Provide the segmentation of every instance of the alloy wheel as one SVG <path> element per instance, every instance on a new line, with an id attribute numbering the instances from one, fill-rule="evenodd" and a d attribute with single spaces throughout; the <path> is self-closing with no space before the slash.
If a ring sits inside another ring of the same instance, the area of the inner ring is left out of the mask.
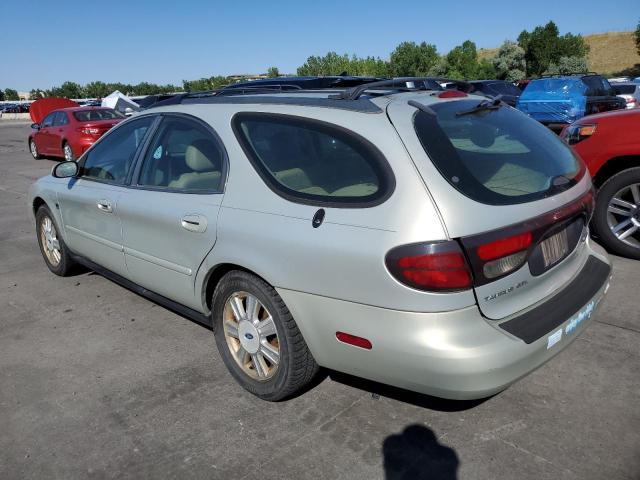
<path id="1" fill-rule="evenodd" d="M 620 190 L 610 199 L 607 209 L 607 223 L 609 228 L 618 240 L 632 247 L 640 249 L 640 184 L 636 183 L 625 186 Z"/>
<path id="2" fill-rule="evenodd" d="M 280 361 L 280 342 L 274 321 L 270 313 L 262 303 L 252 294 L 245 292 L 234 292 L 225 303 L 223 314 L 223 328 L 227 345 L 234 359 L 246 375 L 258 381 L 267 381 L 276 374 Z"/>
<path id="3" fill-rule="evenodd" d="M 49 216 L 45 216 L 42 221 L 40 227 L 41 243 L 47 259 L 53 267 L 57 267 L 60 262 L 62 257 L 60 244 L 55 226 Z"/>
<path id="4" fill-rule="evenodd" d="M 36 159 L 38 158 L 38 154 L 37 147 L 35 143 L 36 142 L 32 140 L 29 142 L 30 150 L 30 151 L 33 157 Z"/>
<path id="5" fill-rule="evenodd" d="M 69 144 L 67 143 L 65 143 L 63 148 L 65 160 L 68 161 L 73 161 L 73 152 Z"/>

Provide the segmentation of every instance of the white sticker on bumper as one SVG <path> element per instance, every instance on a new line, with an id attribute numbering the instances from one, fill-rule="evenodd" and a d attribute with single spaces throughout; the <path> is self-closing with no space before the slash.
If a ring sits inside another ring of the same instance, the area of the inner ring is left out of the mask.
<path id="1" fill-rule="evenodd" d="M 555 332 L 552 335 L 548 336 L 547 349 L 549 349 L 552 347 L 561 340 L 563 331 L 561 330 L 563 329 L 560 329 Z"/>

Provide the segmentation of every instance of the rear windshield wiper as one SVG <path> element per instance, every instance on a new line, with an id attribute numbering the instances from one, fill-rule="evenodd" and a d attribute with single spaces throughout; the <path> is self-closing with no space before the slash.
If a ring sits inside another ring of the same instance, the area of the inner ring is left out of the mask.
<path id="1" fill-rule="evenodd" d="M 484 100 L 474 107 L 470 109 L 456 112 L 456 116 L 460 116 L 489 110 L 494 110 L 498 109 L 506 104 L 501 100 L 503 95 L 498 95 L 497 97 L 490 99 Z"/>

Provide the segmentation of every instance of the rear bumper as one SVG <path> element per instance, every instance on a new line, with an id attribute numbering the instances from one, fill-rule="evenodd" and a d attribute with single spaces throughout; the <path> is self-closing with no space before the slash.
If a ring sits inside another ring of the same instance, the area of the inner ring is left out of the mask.
<path id="1" fill-rule="evenodd" d="M 542 365 L 570 344 L 587 326 L 609 286 L 610 267 L 605 255 L 590 249 L 593 260 L 606 266 L 606 273 L 600 276 L 589 295 L 575 296 L 575 312 L 563 311 L 540 337 L 527 343 L 502 327 L 515 318 L 495 321 L 484 318 L 476 306 L 450 312 L 424 313 L 390 310 L 282 289 L 278 290 L 294 316 L 312 353 L 319 364 L 328 368 L 376 381 L 439 397 L 454 399 L 470 399 L 487 397 L 500 391 Z M 337 330 L 370 339 L 373 347 L 370 351 L 338 342 L 335 337 Z M 537 310 L 552 301 L 553 297 L 514 317 L 526 317 L 527 322 L 545 321 Z M 569 288 L 580 290 L 581 285 L 572 282 L 559 295 L 566 296 Z"/>

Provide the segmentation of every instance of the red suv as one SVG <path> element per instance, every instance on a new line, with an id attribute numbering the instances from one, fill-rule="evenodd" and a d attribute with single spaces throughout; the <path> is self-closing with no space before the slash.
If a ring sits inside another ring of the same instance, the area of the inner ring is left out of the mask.
<path id="1" fill-rule="evenodd" d="M 45 156 L 63 157 L 68 161 L 73 160 L 82 154 L 106 132 L 125 117 L 111 108 L 75 107 L 53 110 L 45 116 L 41 123 L 35 123 L 30 126 L 35 130 L 29 135 L 28 143 L 31 153 L 35 159 Z"/>
<path id="2" fill-rule="evenodd" d="M 565 128 L 561 135 L 585 161 L 592 176 L 594 185 L 597 189 L 596 206 L 592 222 L 592 226 L 603 244 L 617 254 L 640 260 L 640 109 L 629 109 L 586 116 Z"/>

